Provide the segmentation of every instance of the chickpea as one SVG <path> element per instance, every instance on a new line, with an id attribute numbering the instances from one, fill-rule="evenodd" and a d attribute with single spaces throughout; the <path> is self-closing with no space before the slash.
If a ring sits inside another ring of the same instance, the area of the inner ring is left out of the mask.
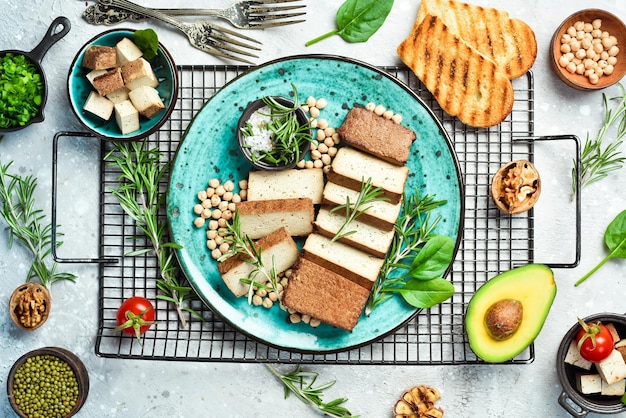
<path id="1" fill-rule="evenodd" d="M 200 204 L 196 204 L 193 209 L 195 214 L 198 215 L 200 215 L 201 214 L 203 209 L 204 209 L 202 205 Z"/>
<path id="2" fill-rule="evenodd" d="M 328 150 L 328 154 L 331 158 L 335 156 L 337 153 L 338 149 L 335 147 L 329 147 Z"/>
<path id="3" fill-rule="evenodd" d="M 228 202 L 224 200 L 223 200 L 218 204 L 217 209 L 218 209 L 223 212 L 223 211 L 227 210 L 228 206 Z"/>
<path id="4" fill-rule="evenodd" d="M 398 124 L 400 124 L 402 121 L 402 115 L 398 114 L 394 114 L 392 118 L 392 121 Z"/>
<path id="5" fill-rule="evenodd" d="M 310 107 L 310 108 L 315 106 L 316 102 L 316 99 L 314 97 L 310 96 L 309 96 L 306 101 L 306 105 Z"/>
<path id="6" fill-rule="evenodd" d="M 207 194 L 205 190 L 198 192 L 197 196 L 199 201 L 203 201 L 207 199 Z"/>
<path id="7" fill-rule="evenodd" d="M 211 209 L 205 208 L 207 209 L 203 209 L 200 215 L 201 215 L 202 218 L 207 219 L 211 217 L 212 213 Z"/>
<path id="8" fill-rule="evenodd" d="M 336 133 L 335 129 L 331 127 L 328 127 L 324 129 L 324 134 L 325 132 L 326 137 L 332 137 Z"/>
<path id="9" fill-rule="evenodd" d="M 305 160 L 301 160 L 297 162 L 296 167 L 300 169 L 304 169 L 305 167 Z"/>
<path id="10" fill-rule="evenodd" d="M 215 193 L 215 189 L 211 187 L 208 187 L 206 190 L 207 198 L 211 198 L 214 194 Z"/>
<path id="11" fill-rule="evenodd" d="M 268 309 L 272 307 L 273 305 L 273 301 L 271 299 L 267 298 L 266 297 L 263 301 L 262 306 Z"/>
<path id="12" fill-rule="evenodd" d="M 324 140 L 326 137 L 324 130 L 320 129 L 319 128 L 316 132 L 316 139 L 319 141 L 324 141 Z"/>
<path id="13" fill-rule="evenodd" d="M 608 53 L 610 57 L 614 57 L 618 55 L 619 51 L 619 48 L 615 45 L 614 45 L 609 48 Z"/>
<path id="14" fill-rule="evenodd" d="M 576 64 L 575 64 L 572 62 L 571 62 L 565 67 L 567 71 L 571 73 L 575 73 L 576 71 Z"/>
<path id="15" fill-rule="evenodd" d="M 571 38 L 575 38 L 576 36 L 576 32 L 577 32 L 574 26 L 570 26 L 567 30 L 567 33 Z"/>
<path id="16" fill-rule="evenodd" d="M 614 70 L 614 66 L 610 64 L 606 64 L 608 65 L 603 69 L 605 75 L 609 75 L 613 74 Z"/>
<path id="17" fill-rule="evenodd" d="M 381 105 L 377 105 L 374 110 L 374 113 L 380 116 L 386 111 L 385 107 Z"/>
<path id="18" fill-rule="evenodd" d="M 196 228 L 200 228 L 204 226 L 205 222 L 205 219 L 201 217 L 197 217 L 194 221 L 194 225 Z"/>
<path id="19" fill-rule="evenodd" d="M 221 201 L 221 197 L 216 194 L 212 196 L 210 200 L 212 208 L 213 207 L 217 207 Z"/>
<path id="20" fill-rule="evenodd" d="M 311 128 L 315 129 L 316 127 L 317 129 L 318 121 L 318 120 L 314 118 L 310 118 L 309 123 Z"/>
<path id="21" fill-rule="evenodd" d="M 384 118 L 390 120 L 393 116 L 393 112 L 390 110 L 388 110 L 384 112 L 383 115 Z"/>
<path id="22" fill-rule="evenodd" d="M 200 205 L 203 209 L 210 209 L 212 206 L 211 199 L 207 199 L 203 201 L 202 202 Z"/>
<path id="23" fill-rule="evenodd" d="M 253 305 L 256 306 L 261 306 L 263 302 L 263 298 L 257 295 L 253 295 L 252 300 Z"/>
<path id="24" fill-rule="evenodd" d="M 319 109 L 324 109 L 327 105 L 328 104 L 326 100 L 327 99 L 321 98 L 315 102 L 315 107 Z"/>
<path id="25" fill-rule="evenodd" d="M 324 130 L 328 127 L 328 123 L 327 119 L 321 118 L 319 120 L 318 118 L 318 123 L 317 128 L 320 129 Z"/>
<path id="26" fill-rule="evenodd" d="M 301 317 L 300 315 L 296 313 L 291 313 L 289 317 L 289 321 L 294 324 L 301 322 Z"/>
<path id="27" fill-rule="evenodd" d="M 207 239 L 211 240 L 214 239 L 218 235 L 216 230 L 207 230 L 206 236 L 207 234 Z"/>
<path id="28" fill-rule="evenodd" d="M 208 226 L 209 230 L 213 230 L 217 231 L 217 230 L 219 227 L 218 221 L 213 219 L 209 221 L 209 225 Z"/>
<path id="29" fill-rule="evenodd" d="M 239 194 L 241 198 L 241 200 L 246 200 L 247 198 L 247 189 L 244 189 L 240 190 Z"/>
<path id="30" fill-rule="evenodd" d="M 318 159 L 313 161 L 313 167 L 316 168 L 323 168 L 324 165 L 321 159 Z"/>
<path id="31" fill-rule="evenodd" d="M 219 249 L 217 248 L 213 250 L 212 250 L 211 254 L 212 258 L 217 259 L 218 259 L 223 255 Z"/>
<path id="32" fill-rule="evenodd" d="M 233 205 L 241 202 L 242 199 L 240 194 L 234 194 L 232 200 L 231 199 L 231 204 L 233 204 Z M 234 211 L 235 210 L 231 208 L 231 210 L 232 210 Z"/>
<path id="33" fill-rule="evenodd" d="M 213 250 L 217 248 L 217 244 L 215 240 L 213 239 L 208 239 L 206 243 L 208 249 L 212 251 Z"/>
<path id="34" fill-rule="evenodd" d="M 312 107 L 309 112 L 311 116 L 311 117 L 316 118 L 320 115 L 320 110 L 318 108 L 314 107 Z"/>
<path id="35" fill-rule="evenodd" d="M 330 165 L 332 162 L 332 161 L 331 157 L 327 154 L 323 154 L 321 158 L 322 163 L 326 166 Z"/>
<path id="36" fill-rule="evenodd" d="M 321 320 L 320 320 L 316 318 L 311 318 L 309 325 L 314 328 L 318 327 L 321 323 Z"/>
<path id="37" fill-rule="evenodd" d="M 312 151 L 311 152 L 311 157 L 313 160 L 317 160 L 321 158 L 322 155 L 320 151 L 318 150 L 314 150 Z"/>
<path id="38" fill-rule="evenodd" d="M 573 24 L 575 25 L 573 25 L 576 31 L 582 31 L 584 29 L 584 25 L 585 26 L 583 21 L 578 21 Z"/>
<path id="39" fill-rule="evenodd" d="M 566 53 L 571 52 L 571 46 L 569 44 L 565 43 L 564 43 L 560 45 L 560 50 L 562 53 Z"/>
<path id="40" fill-rule="evenodd" d="M 365 109 L 373 112 L 376 107 L 375 103 L 371 102 L 370 102 L 366 104 Z"/>
<path id="41" fill-rule="evenodd" d="M 248 187 L 248 183 L 247 179 L 243 179 L 239 181 L 239 186 L 240 190 L 246 190 Z"/>
<path id="42" fill-rule="evenodd" d="M 335 144 L 332 137 L 328 137 L 324 140 L 323 144 L 327 147 L 327 149 L 334 146 Z"/>
<path id="43" fill-rule="evenodd" d="M 598 83 L 599 81 L 599 76 L 594 72 L 588 76 L 589 80 L 590 83 L 594 85 Z"/>
<path id="44" fill-rule="evenodd" d="M 228 243 L 223 243 L 219 246 L 219 250 L 223 253 L 221 254 L 225 254 L 229 251 L 230 247 Z"/>
<path id="45" fill-rule="evenodd" d="M 211 179 L 208 184 L 209 186 L 210 187 L 214 189 L 218 187 L 220 184 L 220 183 L 219 179 L 214 179 L 216 178 L 212 179 Z"/>
<path id="46" fill-rule="evenodd" d="M 591 23 L 592 27 L 597 30 L 598 29 L 600 28 L 602 24 L 602 20 L 600 19 L 594 19 Z"/>

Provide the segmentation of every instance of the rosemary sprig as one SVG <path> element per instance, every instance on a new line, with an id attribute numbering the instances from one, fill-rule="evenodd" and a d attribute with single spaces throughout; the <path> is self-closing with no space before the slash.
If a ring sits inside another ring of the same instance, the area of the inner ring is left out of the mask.
<path id="1" fill-rule="evenodd" d="M 345 398 L 339 398 L 325 403 L 322 398 L 324 391 L 334 385 L 337 381 L 332 381 L 316 386 L 314 386 L 319 373 L 303 371 L 299 365 L 292 371 L 283 375 L 268 363 L 267 366 L 270 370 L 284 385 L 285 400 L 291 392 L 304 403 L 314 407 L 328 416 L 336 418 L 359 418 L 342 405 L 348 400 Z"/>
<path id="2" fill-rule="evenodd" d="M 274 97 L 266 96 L 262 98 L 263 102 L 269 109 L 269 113 L 263 113 L 259 111 L 260 114 L 269 118 L 268 122 L 260 128 L 269 130 L 271 133 L 271 149 L 253 152 L 251 156 L 253 161 L 257 161 L 262 160 L 270 164 L 278 165 L 287 164 L 301 159 L 300 152 L 301 145 L 312 140 L 310 133 L 310 123 L 302 123 L 298 120 L 297 113 L 300 106 L 298 96 L 298 92 L 293 82 L 291 85 L 294 93 L 293 106 L 287 106 L 278 102 Z M 250 137 L 255 135 L 253 126 L 248 122 L 242 129 L 242 133 L 244 137 Z"/>
<path id="3" fill-rule="evenodd" d="M 165 194 L 160 192 L 159 183 L 169 170 L 170 164 L 161 162 L 161 151 L 157 148 L 148 149 L 146 141 L 142 142 L 115 143 L 113 148 L 105 157 L 110 166 L 114 166 L 120 169 L 119 186 L 110 190 L 113 195 L 118 198 L 120 205 L 126 214 L 131 217 L 138 227 L 147 236 L 151 246 L 127 253 L 126 256 L 136 256 L 153 252 L 157 257 L 160 275 L 156 280 L 156 285 L 162 293 L 157 295 L 158 299 L 165 300 L 175 305 L 182 327 L 186 327 L 187 323 L 183 312 L 187 312 L 203 320 L 201 315 L 189 306 L 190 299 L 195 296 L 190 286 L 178 280 L 179 270 L 174 258 L 174 250 L 182 248 L 180 245 L 166 241 L 166 224 L 159 220 L 159 211 L 165 199 Z"/>
<path id="4" fill-rule="evenodd" d="M 9 174 L 8 171 L 13 162 L 9 162 L 5 165 L 0 164 L 0 212 L 7 224 L 6 228 L 9 232 L 9 248 L 12 248 L 14 240 L 21 242 L 33 255 L 34 259 L 28 272 L 26 282 L 30 282 L 33 278 L 38 278 L 43 286 L 49 289 L 53 284 L 63 280 L 75 281 L 77 277 L 72 273 L 57 272 L 58 263 L 52 262 L 49 268 L 46 260 L 52 251 L 52 224 L 41 224 L 45 217 L 40 209 L 36 209 L 34 196 L 37 186 L 37 179 L 32 176 L 23 177 L 16 175 Z M 56 246 L 60 246 L 63 242 L 57 241 Z"/>
<path id="5" fill-rule="evenodd" d="M 400 286 L 404 283 L 404 275 L 399 276 L 392 274 L 395 270 L 410 268 L 403 262 L 414 257 L 424 243 L 433 236 L 433 232 L 441 219 L 441 214 L 431 221 L 431 212 L 448 201 L 442 200 L 435 200 L 434 196 L 426 195 L 422 199 L 417 191 L 410 198 L 404 195 L 402 211 L 396 222 L 395 229 L 395 234 L 386 258 L 366 305 L 365 312 L 368 316 L 374 308 L 392 296 L 390 289 Z"/>
<path id="6" fill-rule="evenodd" d="M 345 218 L 345 222 L 341 226 L 331 241 L 335 241 L 352 234 L 356 233 L 356 230 L 343 231 L 349 227 L 351 223 L 363 213 L 371 208 L 371 204 L 378 201 L 389 201 L 389 199 L 383 196 L 383 192 L 382 188 L 373 186 L 371 176 L 366 180 L 362 179 L 360 191 L 354 203 L 351 202 L 349 196 L 346 196 L 346 202 L 347 203 L 335 206 L 330 210 L 331 213 L 343 210 Z"/>
<path id="7" fill-rule="evenodd" d="M 272 267 L 268 270 L 264 267 L 264 263 L 262 257 L 262 249 L 254 243 L 252 239 L 241 231 L 238 211 L 234 212 L 231 222 L 226 224 L 227 233 L 223 240 L 229 244 L 229 251 L 220 257 L 217 261 L 221 261 L 232 256 L 241 256 L 243 261 L 253 266 L 253 271 L 246 277 L 239 278 L 241 282 L 249 285 L 247 298 L 249 304 L 252 304 L 255 288 L 264 288 L 274 290 L 279 296 L 278 285 L 279 281 L 275 266 L 275 260 L 272 256 Z M 260 282 L 255 279 L 261 273 L 264 277 Z M 270 287 L 264 284 L 270 282 Z"/>
<path id="8" fill-rule="evenodd" d="M 623 166 L 626 161 L 626 157 L 619 149 L 623 142 L 622 138 L 626 135 L 626 90 L 620 82 L 621 93 L 621 97 L 615 97 L 610 99 L 618 102 L 617 106 L 613 109 L 609 109 L 609 101 L 604 93 L 602 96 L 605 114 L 603 125 L 600 128 L 595 139 L 591 139 L 588 132 L 581 155 L 581 189 L 586 186 L 607 177 L 610 172 L 618 170 Z M 617 133 L 615 141 L 604 146 L 603 142 L 608 130 L 616 124 L 617 122 Z M 572 190 L 574 196 L 577 192 L 576 187 L 577 171 L 575 160 L 572 170 Z"/>

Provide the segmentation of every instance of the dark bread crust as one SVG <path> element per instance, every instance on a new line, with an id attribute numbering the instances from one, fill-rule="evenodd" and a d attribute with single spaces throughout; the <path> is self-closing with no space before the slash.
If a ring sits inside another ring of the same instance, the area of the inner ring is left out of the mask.
<path id="1" fill-rule="evenodd" d="M 298 312 L 309 315 L 331 325 L 350 331 L 355 327 L 370 293 L 369 291 L 338 274 L 302 257 L 300 257 L 294 268 L 290 277 L 288 286 L 284 290 L 282 301 L 285 306 Z"/>
<path id="2" fill-rule="evenodd" d="M 353 107 L 348 113 L 344 121 L 337 131 L 342 141 L 360 150 L 378 157 L 393 164 L 401 166 L 407 162 L 410 154 L 410 148 L 416 137 L 415 132 L 401 125 L 363 108 Z"/>

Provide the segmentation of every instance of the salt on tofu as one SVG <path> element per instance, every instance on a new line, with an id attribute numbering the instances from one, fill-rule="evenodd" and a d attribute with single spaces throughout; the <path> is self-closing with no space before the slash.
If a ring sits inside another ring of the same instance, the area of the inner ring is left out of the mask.
<path id="1" fill-rule="evenodd" d="M 115 116 L 116 122 L 122 134 L 126 134 L 134 131 L 139 130 L 140 126 L 139 121 L 139 114 L 129 99 L 120 103 L 114 104 Z"/>
<path id="2" fill-rule="evenodd" d="M 109 71 L 102 75 L 95 77 L 93 81 L 93 85 L 101 96 L 105 96 L 110 93 L 125 86 L 124 83 L 121 72 L 119 68 L 116 68 Z"/>
<path id="3" fill-rule="evenodd" d="M 143 52 L 128 38 L 124 37 L 123 39 L 116 44 L 118 66 L 122 66 L 127 63 L 138 59 L 143 56 Z"/>
<path id="4" fill-rule="evenodd" d="M 119 103 L 126 100 L 129 100 L 129 91 L 126 87 L 122 87 L 120 88 L 107 94 L 106 97 L 111 101 L 114 103 Z"/>
<path id="5" fill-rule="evenodd" d="M 565 358 L 564 362 L 572 365 L 586 370 L 590 370 L 593 363 L 581 357 L 576 341 L 572 340 L 569 346 Z"/>
<path id="6" fill-rule="evenodd" d="M 614 349 L 607 358 L 595 364 L 598 371 L 603 380 L 610 384 L 612 384 L 621 380 L 626 379 L 626 363 L 620 352 Z"/>
<path id="7" fill-rule="evenodd" d="M 591 394 L 600 393 L 602 390 L 603 382 L 599 374 L 576 374 L 576 383 L 577 389 L 580 393 L 585 394 Z"/>
<path id="8" fill-rule="evenodd" d="M 142 58 L 138 58 L 138 59 L 127 63 L 122 66 L 121 69 L 123 79 L 126 86 L 129 90 L 133 90 L 141 86 L 149 86 L 155 88 L 159 85 L 159 83 L 153 70 L 149 62 Z"/>
<path id="9" fill-rule="evenodd" d="M 141 86 L 130 91 L 128 95 L 133 105 L 141 115 L 149 119 L 150 119 L 159 113 L 164 107 L 164 105 L 157 90 L 152 87 L 146 86 Z"/>
<path id="10" fill-rule="evenodd" d="M 95 115 L 104 120 L 109 120 L 113 112 L 114 108 L 114 103 L 104 97 L 99 95 L 96 91 L 91 91 L 83 107 L 84 110 L 89 112 Z"/>
<path id="11" fill-rule="evenodd" d="M 601 383 L 601 395 L 610 396 L 623 396 L 626 391 L 626 380 L 621 380 L 617 382 L 610 384 L 602 380 Z"/>

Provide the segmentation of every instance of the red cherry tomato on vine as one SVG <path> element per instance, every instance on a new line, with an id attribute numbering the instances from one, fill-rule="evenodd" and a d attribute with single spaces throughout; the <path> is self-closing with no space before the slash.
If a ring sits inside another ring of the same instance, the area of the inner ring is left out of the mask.
<path id="1" fill-rule="evenodd" d="M 117 312 L 116 318 L 118 326 L 113 330 L 122 332 L 131 335 L 136 336 L 141 344 L 141 336 L 155 323 L 155 310 L 151 301 L 143 297 L 137 296 L 133 296 L 124 301 Z"/>
<path id="2" fill-rule="evenodd" d="M 614 343 L 613 338 L 608 328 L 599 322 L 587 324 L 579 319 L 579 322 L 582 328 L 577 334 L 576 339 L 581 357 L 592 362 L 599 362 L 605 359 L 610 355 L 614 348 Z"/>

